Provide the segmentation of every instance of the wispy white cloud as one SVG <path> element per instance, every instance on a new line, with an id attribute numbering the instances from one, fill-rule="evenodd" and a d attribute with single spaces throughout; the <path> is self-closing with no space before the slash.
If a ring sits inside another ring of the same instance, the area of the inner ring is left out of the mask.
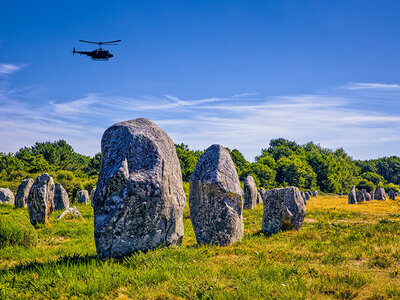
<path id="1" fill-rule="evenodd" d="M 191 148 L 204 149 L 214 143 L 238 149 L 251 161 L 262 149 L 267 147 L 270 139 L 282 137 L 301 143 L 312 141 L 320 143 L 324 147 L 336 148 L 342 147 L 357 158 L 367 158 L 400 153 L 400 116 L 399 109 L 380 111 L 365 104 L 366 98 L 353 97 L 350 91 L 341 93 L 298 95 L 264 97 L 251 93 L 247 93 L 225 97 L 213 97 L 194 99 L 186 99 L 172 95 L 137 97 L 124 97 L 96 94 L 90 94 L 66 102 L 52 101 L 47 105 L 36 106 L 20 99 L 14 99 L 15 94 L 0 90 L 0 136 L 2 140 L 0 151 L 16 151 L 19 147 L 32 144 L 37 141 L 65 139 L 79 152 L 92 155 L 100 151 L 100 142 L 102 134 L 107 127 L 116 122 L 141 117 L 149 118 L 161 126 L 172 138 L 176 143 L 187 143 Z M 382 101 L 388 101 L 386 94 L 382 91 Z"/>
<path id="2" fill-rule="evenodd" d="M 351 82 L 341 87 L 342 89 L 353 90 L 369 90 L 373 89 L 382 90 L 387 90 L 400 89 L 400 85 L 398 84 L 375 83 L 367 83 Z"/>
<path id="3" fill-rule="evenodd" d="M 0 63 L 0 75 L 8 75 L 18 71 L 19 70 L 24 66 L 22 65 L 17 65 L 9 63 Z"/>

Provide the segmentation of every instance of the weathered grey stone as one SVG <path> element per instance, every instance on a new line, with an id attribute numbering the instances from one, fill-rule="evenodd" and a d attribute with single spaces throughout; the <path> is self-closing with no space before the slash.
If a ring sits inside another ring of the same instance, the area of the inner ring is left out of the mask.
<path id="1" fill-rule="evenodd" d="M 304 192 L 302 190 L 300 193 L 303 200 L 305 206 L 307 203 L 306 196 Z"/>
<path id="2" fill-rule="evenodd" d="M 266 192 L 264 200 L 264 210 L 262 222 L 262 231 L 265 233 L 275 233 L 281 230 L 290 230 L 292 229 L 299 230 L 303 223 L 306 211 L 302 197 L 298 188 L 292 186 L 292 187 L 272 189 Z"/>
<path id="3" fill-rule="evenodd" d="M 262 203 L 262 197 L 260 192 L 257 192 L 257 202 L 255 203 L 259 204 Z"/>
<path id="4" fill-rule="evenodd" d="M 312 197 L 317 197 L 318 195 L 318 191 L 314 190 L 312 193 Z"/>
<path id="5" fill-rule="evenodd" d="M 95 235 L 96 248 L 99 257 L 119 257 L 140 250 L 144 251 L 164 245 L 178 244 L 182 242 L 184 232 L 183 223 L 183 211 L 186 200 L 183 188 L 181 170 L 174 144 L 170 138 L 162 129 L 152 122 L 146 119 L 136 119 L 115 124 L 106 130 L 103 135 L 101 147 L 102 151 L 102 162 L 97 185 L 93 200 Z"/>
<path id="6" fill-rule="evenodd" d="M 395 194 L 393 190 L 391 190 L 388 192 L 388 196 L 390 200 L 395 200 Z"/>
<path id="7" fill-rule="evenodd" d="M 89 204 L 89 194 L 87 190 L 81 190 L 79 191 L 78 191 L 76 196 L 78 203 Z"/>
<path id="8" fill-rule="evenodd" d="M 350 191 L 348 197 L 348 204 L 357 204 L 357 199 L 356 195 L 355 186 L 353 186 Z"/>
<path id="9" fill-rule="evenodd" d="M 34 225 L 38 223 L 47 223 L 49 216 L 52 211 L 54 207 L 54 193 L 55 187 L 53 179 L 50 175 L 46 173 L 38 176 L 31 187 L 27 201 L 28 206 L 28 210 L 31 224 Z"/>
<path id="10" fill-rule="evenodd" d="M 371 200 L 374 200 L 375 198 L 375 194 L 373 190 L 371 190 L 370 193 L 371 196 Z"/>
<path id="11" fill-rule="evenodd" d="M 12 205 L 14 205 L 15 199 L 13 192 L 10 189 L 6 188 L 0 188 L 0 203 L 6 203 Z"/>
<path id="12" fill-rule="evenodd" d="M 61 215 L 57 217 L 57 220 L 61 220 L 62 219 L 68 215 L 70 215 L 70 214 L 76 217 L 82 217 L 81 213 L 79 211 L 76 206 L 72 207 L 72 208 L 70 207 L 66 208 L 66 209 Z"/>
<path id="13" fill-rule="evenodd" d="M 21 183 L 18 188 L 17 193 L 15 197 L 15 207 L 18 208 L 27 207 L 27 199 L 29 195 L 29 192 L 33 184 L 34 180 L 30 178 L 28 179 L 24 179 Z"/>
<path id="14" fill-rule="evenodd" d="M 224 246 L 231 244 L 242 239 L 244 230 L 242 211 L 242 196 L 243 192 L 241 188 L 236 169 L 229 153 L 225 148 L 219 145 L 211 145 L 200 157 L 194 171 L 191 176 L 190 181 L 190 194 L 189 203 L 191 220 L 198 244 L 212 244 Z"/>
<path id="15" fill-rule="evenodd" d="M 365 201 L 365 198 L 363 192 L 359 190 L 359 191 L 356 192 L 356 195 L 357 203 L 361 203 Z"/>
<path id="16" fill-rule="evenodd" d="M 395 192 L 394 196 L 395 195 L 396 198 L 398 196 L 398 192 Z"/>
<path id="17" fill-rule="evenodd" d="M 366 189 L 362 189 L 361 191 L 363 194 L 365 201 L 371 201 L 371 197 L 369 193 L 367 193 Z"/>
<path id="18" fill-rule="evenodd" d="M 310 200 L 311 197 L 309 192 L 306 192 L 304 193 L 305 197 L 304 199 L 307 201 Z"/>
<path id="19" fill-rule="evenodd" d="M 378 200 L 386 200 L 386 194 L 384 188 L 380 187 L 379 186 L 376 190 L 375 195 L 375 199 Z"/>
<path id="20" fill-rule="evenodd" d="M 249 175 L 250 176 L 247 176 L 244 182 L 244 203 L 243 208 L 246 209 L 252 209 L 256 208 L 257 200 L 257 187 L 253 177 Z"/>
<path id="21" fill-rule="evenodd" d="M 370 195 L 367 191 L 364 195 L 366 201 L 371 201 L 372 199 L 371 195 Z"/>
<path id="22" fill-rule="evenodd" d="M 62 185 L 58 183 L 55 184 L 54 199 L 54 205 L 56 210 L 68 209 L 67 208 L 69 207 L 69 198 L 68 194 Z"/>

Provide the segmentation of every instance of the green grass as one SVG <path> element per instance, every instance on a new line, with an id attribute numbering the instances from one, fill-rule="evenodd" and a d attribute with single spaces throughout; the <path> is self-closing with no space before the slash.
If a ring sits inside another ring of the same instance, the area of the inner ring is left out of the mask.
<path id="1" fill-rule="evenodd" d="M 244 211 L 245 235 L 242 241 L 228 247 L 206 246 L 197 246 L 187 206 L 184 213 L 185 235 L 183 245 L 137 253 L 119 260 L 99 260 L 96 255 L 93 234 L 93 214 L 90 205 L 77 205 L 84 218 L 55 221 L 60 212 L 53 212 L 49 224 L 37 228 L 38 242 L 37 247 L 9 246 L 0 249 L 0 299 L 38 299 L 61 298 L 90 299 L 108 298 L 157 299 L 194 298 L 203 299 L 224 299 L 229 298 L 252 299 L 350 299 L 354 298 L 375 299 L 400 298 L 400 240 L 399 207 L 392 201 L 366 203 L 357 207 L 345 205 L 345 198 L 322 196 L 309 200 L 306 220 L 300 231 L 280 232 L 267 238 L 260 232 L 263 208 L 260 204 L 257 209 Z M 7 205 L 0 205 L 0 220 L 5 215 L 18 219 L 27 218 L 27 209 L 13 209 Z"/>

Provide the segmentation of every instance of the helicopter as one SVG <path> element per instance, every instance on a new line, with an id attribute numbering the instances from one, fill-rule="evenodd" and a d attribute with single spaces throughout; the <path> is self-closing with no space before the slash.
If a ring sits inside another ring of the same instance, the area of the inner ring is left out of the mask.
<path id="1" fill-rule="evenodd" d="M 97 44 L 101 47 L 100 48 L 93 51 L 76 51 L 74 47 L 73 50 L 73 54 L 78 53 L 78 54 L 90 56 L 93 60 L 98 61 L 105 61 L 114 56 L 113 54 L 112 54 L 107 50 L 102 49 L 101 46 L 104 45 L 118 45 L 117 42 L 121 42 L 121 40 L 118 40 L 106 42 L 94 42 L 82 40 L 78 40 L 81 42 L 96 44 Z"/>

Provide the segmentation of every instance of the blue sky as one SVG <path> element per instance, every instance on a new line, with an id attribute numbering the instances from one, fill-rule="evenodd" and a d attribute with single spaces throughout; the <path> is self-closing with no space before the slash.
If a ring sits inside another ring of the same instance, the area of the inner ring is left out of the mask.
<path id="1" fill-rule="evenodd" d="M 203 149 L 214 143 L 238 149 L 251 161 L 272 138 L 284 137 L 302 144 L 311 141 L 333 149 L 342 147 L 357 160 L 400 154 L 400 148 L 400 1 L 283 1 L 98 1 L 79 2 L 63 1 L 0 1 L 0 152 L 14 152 L 23 146 L 29 146 L 38 141 L 65 139 L 80 153 L 92 155 L 100 151 L 100 142 L 103 131 L 115 122 L 146 116 L 161 126 L 176 143 L 184 143 L 195 149 Z M 72 48 L 85 51 L 96 49 L 89 44 L 79 43 L 79 39 L 104 41 L 122 39 L 121 45 L 107 47 L 116 56 L 107 62 L 95 62 L 86 56 L 72 55 Z"/>

